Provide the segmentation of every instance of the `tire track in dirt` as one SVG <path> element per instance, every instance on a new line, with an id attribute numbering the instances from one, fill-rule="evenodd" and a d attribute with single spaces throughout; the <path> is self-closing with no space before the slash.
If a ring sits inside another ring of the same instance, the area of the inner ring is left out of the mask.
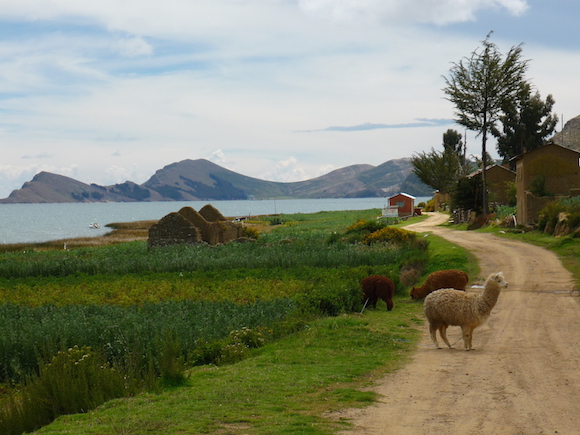
<path id="1" fill-rule="evenodd" d="M 343 433 L 372 435 L 379 434 L 458 434 L 580 434 L 580 374 L 577 366 L 580 359 L 580 308 L 577 297 L 571 295 L 574 285 L 573 278 L 552 252 L 532 245 L 475 232 L 455 231 L 435 226 L 445 221 L 449 216 L 436 213 L 423 222 L 405 227 L 414 231 L 434 233 L 470 250 L 479 260 L 481 271 L 480 282 L 492 272 L 503 271 L 510 285 L 502 293 L 487 323 L 475 330 L 473 342 L 475 351 L 464 352 L 460 327 L 449 327 L 448 334 L 451 344 L 457 342 L 456 349 L 435 349 L 424 325 L 422 339 L 412 361 L 402 369 L 381 379 L 373 389 L 381 395 L 379 402 L 373 406 L 341 412 L 335 417 L 350 419 L 355 429 Z"/>

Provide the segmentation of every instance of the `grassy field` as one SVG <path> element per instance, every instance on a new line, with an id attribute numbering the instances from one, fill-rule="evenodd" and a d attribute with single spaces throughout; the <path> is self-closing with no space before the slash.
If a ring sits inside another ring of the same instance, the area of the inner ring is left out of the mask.
<path id="1" fill-rule="evenodd" d="M 95 244 L 73 249 L 28 246 L 7 250 L 0 256 L 0 290 L 3 300 L 0 324 L 0 360 L 0 372 L 7 387 L 3 409 L 19 410 L 27 402 L 38 416 L 46 411 L 36 403 L 54 402 L 57 395 L 70 404 L 50 418 L 65 414 L 36 432 L 40 434 L 167 434 L 192 433 L 243 434 L 332 434 L 349 423 L 330 419 L 328 412 L 344 407 L 367 405 L 377 398 L 365 390 L 375 378 L 404 364 L 416 345 L 423 306 L 409 299 L 410 276 L 417 279 L 436 269 L 455 267 L 473 274 L 478 272 L 467 252 L 433 236 L 419 237 L 395 229 L 375 235 L 377 210 L 350 212 L 330 212 L 263 217 L 249 224 L 261 233 L 256 243 L 221 246 L 176 247 L 147 251 L 145 241 Z M 359 280 L 370 274 L 385 274 L 398 284 L 394 310 L 388 313 L 382 301 L 376 310 L 363 310 Z M 116 400 L 88 394 L 106 384 Z M 87 392 L 86 383 L 95 384 Z"/>

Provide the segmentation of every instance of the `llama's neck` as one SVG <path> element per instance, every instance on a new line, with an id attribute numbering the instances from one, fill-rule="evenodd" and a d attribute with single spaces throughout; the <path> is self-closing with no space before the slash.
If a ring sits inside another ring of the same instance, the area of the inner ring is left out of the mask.
<path id="1" fill-rule="evenodd" d="M 492 308 L 496 305 L 501 289 L 500 285 L 496 281 L 492 280 L 488 280 L 485 284 L 483 292 L 481 296 L 482 301 L 491 308 Z"/>

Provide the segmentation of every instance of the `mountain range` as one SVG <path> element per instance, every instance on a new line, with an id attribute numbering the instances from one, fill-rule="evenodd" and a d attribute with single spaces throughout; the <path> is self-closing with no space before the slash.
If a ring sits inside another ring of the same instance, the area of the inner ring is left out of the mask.
<path id="1" fill-rule="evenodd" d="M 408 157 L 388 161 L 378 166 L 363 164 L 353 165 L 338 169 L 319 177 L 299 182 L 273 182 L 245 176 L 224 168 L 205 159 L 185 160 L 170 164 L 155 172 L 153 176 L 142 185 L 129 181 L 109 186 L 103 186 L 92 183 L 87 184 L 68 177 L 48 172 L 41 172 L 35 175 L 32 180 L 23 184 L 22 188 L 15 190 L 6 198 L 0 199 L 0 203 L 49 203 L 169 201 L 271 199 L 386 197 L 402 192 L 416 196 L 431 196 L 433 189 L 422 183 L 412 171 L 413 167 Z"/>

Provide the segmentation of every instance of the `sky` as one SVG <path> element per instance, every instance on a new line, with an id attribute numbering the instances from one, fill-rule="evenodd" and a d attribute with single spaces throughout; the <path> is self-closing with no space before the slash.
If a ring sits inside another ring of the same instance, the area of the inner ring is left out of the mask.
<path id="1" fill-rule="evenodd" d="M 101 0 L 0 0 L 0 198 L 6 197 L 41 170 L 61 174 L 83 182 L 110 185 L 130 180 L 141 184 L 164 166 L 186 159 L 206 159 L 240 174 L 266 180 L 288 182 L 309 179 L 352 164 L 379 164 L 434 149 L 442 150 L 442 134 L 451 127 L 466 136 L 468 154 L 481 155 L 481 139 L 453 122 L 454 109 L 442 90 L 453 63 L 471 55 L 492 30 L 491 40 L 502 54 L 522 43 L 524 59 L 529 59 L 527 78 L 544 99 L 550 93 L 556 101 L 554 111 L 564 122 L 580 114 L 580 86 L 576 83 L 580 68 L 579 1 L 573 0 Z M 496 157 L 493 140 L 487 149 Z"/>

